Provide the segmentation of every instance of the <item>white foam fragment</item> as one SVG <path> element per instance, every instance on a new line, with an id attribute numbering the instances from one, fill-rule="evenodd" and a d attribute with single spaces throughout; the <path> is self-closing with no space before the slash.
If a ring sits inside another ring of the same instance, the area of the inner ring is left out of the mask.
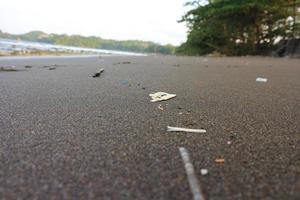
<path id="1" fill-rule="evenodd" d="M 152 98 L 151 102 L 156 102 L 168 100 L 172 98 L 176 97 L 176 94 L 171 94 L 163 92 L 156 92 L 158 93 L 153 93 L 148 95 Z"/>
<path id="2" fill-rule="evenodd" d="M 256 77 L 256 82 L 267 82 L 268 80 L 269 79 L 265 78 L 258 77 L 257 79 Z"/>

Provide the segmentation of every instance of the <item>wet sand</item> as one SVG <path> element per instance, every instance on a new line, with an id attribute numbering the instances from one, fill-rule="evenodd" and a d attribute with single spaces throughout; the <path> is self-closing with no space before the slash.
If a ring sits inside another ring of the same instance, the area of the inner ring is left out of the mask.
<path id="1" fill-rule="evenodd" d="M 185 147 L 188 151 L 203 193 L 206 199 L 300 199 L 300 61 L 296 59 L 283 59 L 258 57 L 224 58 L 178 57 L 166 56 L 124 57 L 88 57 L 17 59 L 0 59 L 0 66 L 15 65 L 19 72 L 0 72 L 0 199 L 7 199 L 192 199 L 192 194 L 178 148 Z M 178 94 L 176 98 L 160 103 L 151 103 L 148 94 L 160 91 Z M 167 133 L 167 126 L 207 129 L 207 133 Z M 100 68 L 106 69 L 99 78 L 91 78 Z M 260 83 L 255 81 L 257 77 L 268 78 L 268 83 Z M 224 158 L 226 162 L 219 164 L 215 162 L 215 158 Z M 208 169 L 208 175 L 202 176 L 200 172 L 203 168 Z M 161 104 L 162 110 L 157 108 Z"/>

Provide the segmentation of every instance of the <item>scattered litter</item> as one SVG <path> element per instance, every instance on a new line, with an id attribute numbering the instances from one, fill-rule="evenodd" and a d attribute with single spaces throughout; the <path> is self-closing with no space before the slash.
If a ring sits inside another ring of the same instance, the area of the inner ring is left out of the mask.
<path id="1" fill-rule="evenodd" d="M 227 141 L 227 144 L 230 145 L 233 143 L 231 141 Z"/>
<path id="2" fill-rule="evenodd" d="M 131 62 L 129 61 L 125 61 L 121 62 L 113 63 L 113 65 L 127 64 L 131 64 Z"/>
<path id="3" fill-rule="evenodd" d="M 219 164 L 223 164 L 225 161 L 226 160 L 222 158 L 219 158 L 215 159 L 215 162 Z"/>
<path id="4" fill-rule="evenodd" d="M 258 77 L 257 79 L 256 77 L 256 82 L 267 82 L 268 80 L 269 79 L 265 78 Z"/>
<path id="5" fill-rule="evenodd" d="M 93 78 L 100 77 L 101 73 L 105 72 L 104 71 L 104 69 L 102 68 L 92 76 Z"/>
<path id="6" fill-rule="evenodd" d="M 198 133 L 206 133 L 206 130 L 204 129 L 189 129 L 185 128 L 173 127 L 168 126 L 167 129 L 168 132 L 183 132 Z"/>
<path id="7" fill-rule="evenodd" d="M 31 68 L 33 67 L 29 65 L 25 65 L 27 66 L 24 66 L 24 68 Z"/>
<path id="8" fill-rule="evenodd" d="M 17 71 L 16 67 L 14 66 L 8 66 L 6 67 L 0 67 L 0 71 L 12 72 L 13 70 L 13 72 Z"/>
<path id="9" fill-rule="evenodd" d="M 148 95 L 152 98 L 151 102 L 155 102 L 168 100 L 172 98 L 176 97 L 176 94 L 170 94 L 163 92 L 159 92 L 151 94 Z"/>
<path id="10" fill-rule="evenodd" d="M 49 70 L 56 70 L 56 67 L 49 67 Z"/>
<path id="11" fill-rule="evenodd" d="M 180 115 L 181 115 L 184 113 L 182 112 L 177 113 Z"/>
<path id="12" fill-rule="evenodd" d="M 208 174 L 208 170 L 206 169 L 202 169 L 199 171 L 202 173 L 200 174 L 204 176 Z"/>
<path id="13" fill-rule="evenodd" d="M 160 103 L 158 106 L 158 108 L 159 110 L 164 111 L 164 109 Z"/>

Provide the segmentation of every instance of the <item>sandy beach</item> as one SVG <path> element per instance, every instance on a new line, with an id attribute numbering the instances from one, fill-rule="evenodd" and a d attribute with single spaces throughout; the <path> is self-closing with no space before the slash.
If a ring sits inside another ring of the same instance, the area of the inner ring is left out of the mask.
<path id="1" fill-rule="evenodd" d="M 0 72 L 0 199 L 179 199 L 192 199 L 192 195 L 179 151 L 179 147 L 185 147 L 189 153 L 202 191 L 206 199 L 300 199 L 300 70 L 299 59 L 284 59 L 264 57 L 219 57 L 131 56 L 107 56 L 105 57 L 49 57 L 0 59 L 0 66 L 16 66 L 17 72 Z M 149 94 L 155 92 L 168 92 L 178 96 L 167 101 L 154 103 L 150 102 Z M 205 129 L 206 133 L 167 132 L 167 126 Z M 101 68 L 106 69 L 98 79 L 91 76 Z M 257 77 L 267 78 L 267 82 L 256 82 Z M 208 175 L 201 175 L 201 169 L 208 169 Z M 224 159 L 224 163 L 216 163 L 215 159 Z"/>

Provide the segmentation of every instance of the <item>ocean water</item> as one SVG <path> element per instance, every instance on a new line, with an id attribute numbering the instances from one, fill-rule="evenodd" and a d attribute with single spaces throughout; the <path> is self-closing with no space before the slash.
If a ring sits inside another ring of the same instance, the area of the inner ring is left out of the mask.
<path id="1" fill-rule="evenodd" d="M 0 51 L 5 52 L 20 51 L 25 52 L 23 51 L 38 50 L 56 52 L 69 52 L 81 54 L 80 53 L 87 55 L 85 54 L 98 54 L 117 55 L 138 56 L 144 56 L 147 54 L 129 52 L 110 50 L 99 49 L 87 48 L 76 47 L 60 45 L 55 45 L 44 43 L 36 42 L 24 41 L 5 39 L 1 39 L 0 37 Z"/>

